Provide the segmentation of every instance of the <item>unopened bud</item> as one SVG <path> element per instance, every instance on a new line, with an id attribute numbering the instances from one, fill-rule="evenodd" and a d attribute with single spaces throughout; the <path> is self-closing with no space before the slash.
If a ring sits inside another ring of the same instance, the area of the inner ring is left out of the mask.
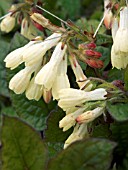
<path id="1" fill-rule="evenodd" d="M 86 46 L 90 49 L 95 49 L 96 48 L 96 44 L 92 42 L 93 43 L 86 44 Z"/>
<path id="2" fill-rule="evenodd" d="M 102 107 L 98 107 L 93 110 L 87 111 L 77 117 L 76 120 L 79 124 L 86 123 L 88 123 L 92 121 L 98 117 L 104 112 L 104 108 Z"/>
<path id="3" fill-rule="evenodd" d="M 98 58 L 99 58 L 103 55 L 99 52 L 95 51 L 95 56 L 93 57 Z"/>
<path id="4" fill-rule="evenodd" d="M 90 50 L 86 50 L 85 53 L 87 56 L 97 58 L 99 58 L 103 55 L 101 53 L 96 51 Z"/>
<path id="5" fill-rule="evenodd" d="M 119 8 L 119 4 L 117 2 L 114 6 L 115 10 L 118 10 Z"/>
<path id="6" fill-rule="evenodd" d="M 79 44 L 79 49 L 95 49 L 96 48 L 96 44 L 92 42 L 88 44 L 82 43 L 84 44 Z"/>
<path id="7" fill-rule="evenodd" d="M 112 4 L 110 0 L 105 0 L 104 3 L 104 24 L 107 29 L 110 29 L 112 25 L 113 15 L 112 11 L 111 10 Z"/>
<path id="8" fill-rule="evenodd" d="M 87 56 L 94 56 L 95 55 L 95 51 L 91 50 L 87 50 L 85 51 L 84 51 Z"/>
<path id="9" fill-rule="evenodd" d="M 90 67 L 97 68 L 102 68 L 104 64 L 103 65 L 103 61 L 99 60 L 90 59 L 86 59 L 86 61 L 85 61 Z"/>
<path id="10" fill-rule="evenodd" d="M 51 91 L 52 90 L 48 91 L 45 89 L 44 88 L 43 95 L 44 100 L 47 104 L 48 103 L 51 101 L 52 94 Z"/>
<path id="11" fill-rule="evenodd" d="M 107 29 L 110 29 L 112 25 L 113 15 L 111 11 L 109 11 L 108 14 L 104 14 L 106 15 L 104 20 L 104 24 Z"/>

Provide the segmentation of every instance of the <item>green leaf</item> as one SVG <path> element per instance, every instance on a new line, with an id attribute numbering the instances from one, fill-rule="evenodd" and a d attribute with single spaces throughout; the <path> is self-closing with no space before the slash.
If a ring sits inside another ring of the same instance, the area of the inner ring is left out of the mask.
<path id="1" fill-rule="evenodd" d="M 1 36 L 0 34 L 0 94 L 4 96 L 9 96 L 8 91 L 6 77 L 6 73 L 4 60 L 6 56 L 8 53 L 10 45 L 10 44 L 9 40 L 11 39 L 6 36 Z"/>
<path id="2" fill-rule="evenodd" d="M 11 41 L 10 47 L 10 51 L 12 51 L 18 48 L 23 46 L 29 42 L 28 39 L 27 39 L 18 32 L 17 31 Z"/>
<path id="3" fill-rule="evenodd" d="M 92 137 L 105 138 L 107 139 L 111 134 L 111 132 L 109 128 L 109 125 L 107 124 L 102 125 L 104 124 L 102 124 L 98 124 L 100 125 L 95 126 L 92 133 Z"/>
<path id="4" fill-rule="evenodd" d="M 6 107 L 8 106 L 4 107 L 3 108 L 1 111 L 2 114 L 10 116 L 17 117 L 17 115 L 14 108 L 12 106 Z"/>
<path id="5" fill-rule="evenodd" d="M 2 130 L 2 160 L 3 164 L 2 166 L 2 170 L 41 170 L 45 169 L 45 165 L 47 161 L 47 151 L 43 142 L 41 138 L 37 132 L 29 126 L 23 122 L 15 118 L 11 118 L 7 117 L 4 116 Z"/>
<path id="6" fill-rule="evenodd" d="M 38 100 L 38 102 L 33 100 L 28 100 L 25 96 L 24 94 L 20 95 L 17 95 L 13 93 L 11 93 L 12 104 L 16 111 L 18 116 L 26 122 L 28 123 L 35 128 L 40 131 L 45 129 L 46 127 L 46 123 L 47 117 L 50 112 L 50 108 L 49 110 L 47 105 L 43 100 L 42 98 L 39 102 Z"/>
<path id="7" fill-rule="evenodd" d="M 128 104 L 126 103 L 127 104 L 123 103 L 120 103 L 112 104 L 109 102 L 107 102 L 107 109 L 108 111 L 115 120 L 120 121 L 127 121 L 128 119 Z"/>
<path id="8" fill-rule="evenodd" d="M 124 76 L 124 71 L 123 70 L 119 70 L 115 68 L 114 68 L 110 70 L 109 71 L 107 76 L 108 78 L 109 83 L 110 82 L 116 80 L 123 80 Z"/>
<path id="9" fill-rule="evenodd" d="M 6 0 L 1 0 L 0 5 L 0 14 L 1 16 L 8 12 L 8 8 L 9 9 L 12 2 L 12 0 L 8 0 L 4 1 Z"/>
<path id="10" fill-rule="evenodd" d="M 89 140 L 78 142 L 77 142 L 73 144 L 65 150 L 64 150 L 59 154 L 52 160 L 50 162 L 48 166 L 48 170 L 61 170 L 59 169 L 66 170 L 86 170 L 108 170 L 109 167 L 111 162 L 112 155 L 112 151 L 116 144 L 107 140 L 93 139 L 89 139 Z"/>
<path id="11" fill-rule="evenodd" d="M 51 112 L 48 118 L 47 123 L 47 128 L 44 132 L 45 140 L 48 147 L 49 153 L 49 157 L 51 157 L 51 158 L 56 156 L 56 154 L 62 150 L 63 150 L 63 146 L 65 141 L 71 133 L 72 131 L 72 129 L 69 130 L 65 132 L 61 131 L 63 130 L 59 128 L 59 121 L 64 117 L 65 113 L 59 108 L 57 108 L 57 109 Z"/>
<path id="12" fill-rule="evenodd" d="M 112 37 L 109 35 L 102 34 L 98 34 L 96 37 L 97 41 L 96 40 L 96 44 L 100 46 L 101 45 L 108 44 L 112 44 L 113 40 L 112 42 Z"/>
<path id="13" fill-rule="evenodd" d="M 45 137 L 47 142 L 56 143 L 60 142 L 64 143 L 64 142 L 66 139 L 71 133 L 72 129 L 69 130 L 65 132 L 61 131 L 63 130 L 59 128 L 59 122 L 65 115 L 65 113 L 60 109 L 56 110 L 51 112 L 47 121 L 47 129 L 45 131 Z"/>
<path id="14" fill-rule="evenodd" d="M 61 17 L 66 18 L 75 19 L 73 18 L 79 17 L 80 9 L 80 1 L 78 0 L 69 0 L 71 1 L 67 0 L 59 0 L 58 4 L 59 3 L 61 7 Z"/>
<path id="15" fill-rule="evenodd" d="M 92 29 L 93 27 L 93 30 L 96 30 L 97 26 L 98 28 L 99 22 L 100 21 L 93 19 L 88 20 L 85 18 L 81 18 L 77 20 L 76 25 L 80 27 L 83 31 L 86 30 L 90 32 Z M 106 27 L 102 27 L 99 31 L 100 33 L 104 33 L 106 29 L 104 28 Z"/>
<path id="16" fill-rule="evenodd" d="M 63 143 L 57 142 L 50 142 L 46 143 L 47 145 L 48 150 L 49 154 L 49 157 L 52 158 L 56 156 L 59 152 L 63 150 Z"/>
<path id="17" fill-rule="evenodd" d="M 110 61 L 111 52 L 110 48 L 102 47 L 103 46 L 99 46 L 95 49 L 102 54 L 102 57 L 100 58 L 104 63 L 104 67 L 101 69 L 104 70 L 106 68 Z"/>
<path id="18" fill-rule="evenodd" d="M 116 163 L 117 169 L 120 170 L 127 170 L 128 168 L 128 146 L 127 148 L 128 140 L 128 123 L 126 122 L 122 122 L 124 123 L 117 123 L 111 124 L 110 128 L 111 128 L 112 133 L 111 138 L 113 141 L 116 141 L 118 145 L 117 146 L 114 151 L 114 163 Z"/>

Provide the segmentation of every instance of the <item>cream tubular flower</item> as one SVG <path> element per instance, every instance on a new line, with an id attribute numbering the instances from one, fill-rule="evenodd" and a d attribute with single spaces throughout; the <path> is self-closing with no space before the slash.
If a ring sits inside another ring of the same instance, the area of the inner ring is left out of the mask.
<path id="1" fill-rule="evenodd" d="M 49 91 L 52 87 L 54 82 L 57 75 L 58 68 L 60 63 L 64 56 L 67 48 L 66 44 L 62 50 L 61 46 L 62 48 L 62 42 L 60 42 L 56 47 L 53 53 L 49 62 L 45 65 L 43 67 L 39 72 L 36 77 L 35 80 L 36 83 L 43 86 Z"/>
<path id="2" fill-rule="evenodd" d="M 17 49 L 8 54 L 4 60 L 5 64 L 6 62 L 6 67 L 9 68 L 11 68 L 11 70 L 14 69 L 20 65 L 23 61 L 23 55 L 22 55 L 24 51 L 25 50 L 31 46 L 34 42 L 35 41 L 30 41 L 28 44 L 23 47 Z"/>
<path id="3" fill-rule="evenodd" d="M 67 115 L 59 122 L 59 127 L 64 129 L 62 130 L 65 131 L 66 131 L 70 128 L 76 124 L 76 118 L 84 112 L 85 108 L 80 108 L 78 109 L 74 112 Z"/>
<path id="4" fill-rule="evenodd" d="M 22 21 L 21 26 L 21 34 L 25 37 L 27 38 L 27 34 L 29 25 L 28 21 L 25 17 Z"/>
<path id="5" fill-rule="evenodd" d="M 17 94 L 22 94 L 27 88 L 29 84 L 32 72 L 31 68 L 26 67 L 26 68 L 17 73 L 10 81 L 9 84 L 9 88 L 15 92 Z"/>
<path id="6" fill-rule="evenodd" d="M 79 124 L 77 124 L 74 129 L 73 133 L 69 136 L 67 140 L 65 141 L 64 148 L 65 149 L 71 144 L 76 141 L 78 141 L 84 139 L 84 137 L 88 136 L 87 135 L 87 124 L 77 125 Z"/>
<path id="7" fill-rule="evenodd" d="M 5 17 L 2 21 L 0 25 L 1 32 L 2 31 L 8 33 L 11 31 L 12 31 L 13 27 L 14 29 L 15 23 L 15 18 L 14 17 L 9 15 L 10 16 Z"/>
<path id="8" fill-rule="evenodd" d="M 37 43 L 26 50 L 24 51 L 23 56 L 23 61 L 25 62 L 26 66 L 28 66 L 32 65 L 37 62 L 41 59 L 43 59 L 43 57 L 47 51 L 57 44 L 58 42 L 61 38 L 61 33 L 54 33 L 42 42 L 41 43 Z"/>
<path id="9" fill-rule="evenodd" d="M 87 111 L 84 113 L 80 115 L 76 118 L 76 121 L 80 124 L 84 123 L 88 123 L 92 121 L 98 117 L 102 114 L 103 114 L 104 110 L 104 108 L 102 107 L 97 107 L 97 108 L 93 110 Z"/>
<path id="10" fill-rule="evenodd" d="M 26 67 L 15 75 L 13 76 L 9 83 L 9 88 L 15 92 L 16 94 L 20 94 L 24 92 L 27 88 L 29 84 L 32 73 L 36 72 L 39 68 L 41 64 L 40 60 L 39 62 L 32 66 Z"/>
<path id="11" fill-rule="evenodd" d="M 128 7 L 124 7 L 120 12 L 120 23 L 119 28 L 117 32 L 114 40 L 114 45 L 113 43 L 115 52 L 116 53 L 120 52 L 118 51 L 123 52 L 128 52 L 128 37 L 127 39 L 128 35 L 128 21 L 127 23 L 128 19 Z"/>
<path id="12" fill-rule="evenodd" d="M 54 32 L 54 31 L 58 30 L 63 32 L 66 30 L 64 28 L 55 26 L 56 25 L 51 24 L 51 22 L 39 13 L 35 13 L 37 12 L 34 13 L 30 16 L 32 20 L 43 27 L 48 29 Z"/>
<path id="13" fill-rule="evenodd" d="M 68 88 L 69 89 L 64 89 L 60 90 L 59 95 L 60 100 L 59 100 L 58 104 L 61 108 L 65 110 L 65 109 L 73 107 L 78 106 L 86 102 L 87 101 L 103 100 L 107 99 L 106 98 L 105 95 L 107 95 L 107 93 L 105 89 L 101 88 L 88 92 L 86 92 L 82 90 L 80 90 Z"/>
<path id="14" fill-rule="evenodd" d="M 117 68 L 118 69 L 125 69 L 127 67 L 128 63 L 128 53 L 121 52 L 115 53 L 114 46 L 113 44 L 111 51 L 111 60 L 112 66 Z"/>
<path id="15" fill-rule="evenodd" d="M 84 91 L 90 91 L 92 87 L 92 85 L 88 79 L 88 81 L 86 80 L 87 78 L 83 72 L 83 71 L 77 60 L 75 56 L 70 56 L 70 60 L 71 66 L 76 78 L 76 81 L 78 85 L 80 88 L 81 89 L 85 88 L 84 89 Z"/>
<path id="16" fill-rule="evenodd" d="M 35 29 L 31 22 L 26 19 L 28 18 L 24 18 L 22 21 L 21 28 L 21 33 L 22 35 L 30 40 L 31 40 L 37 36 L 36 30 Z"/>
<path id="17" fill-rule="evenodd" d="M 37 35 L 37 32 L 33 24 L 30 22 L 27 35 L 27 38 L 30 40 L 34 39 Z"/>
<path id="18" fill-rule="evenodd" d="M 67 74 L 67 55 L 65 55 L 65 56 L 60 63 L 59 67 L 58 68 L 57 75 L 54 82 L 52 87 L 52 91 L 53 99 L 59 99 L 59 97 L 58 92 L 62 89 L 66 88 L 70 88 L 70 85 L 69 80 Z"/>
<path id="19" fill-rule="evenodd" d="M 43 91 L 42 86 L 35 83 L 35 75 L 30 82 L 26 90 L 26 94 L 25 92 L 27 98 L 30 100 L 34 100 L 33 99 L 37 101 L 40 99 L 43 94 Z"/>

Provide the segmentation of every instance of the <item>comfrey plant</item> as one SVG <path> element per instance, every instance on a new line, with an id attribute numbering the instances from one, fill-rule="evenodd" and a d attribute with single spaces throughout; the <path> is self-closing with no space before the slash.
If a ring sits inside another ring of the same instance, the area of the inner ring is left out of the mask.
<path id="1" fill-rule="evenodd" d="M 99 120 L 106 123 L 108 116 L 113 122 L 113 117 L 114 117 L 109 109 L 109 105 L 119 103 L 127 103 L 128 99 L 127 93 L 128 79 L 124 82 L 117 80 L 112 81 L 112 82 L 105 80 L 107 71 L 107 67 L 114 67 L 118 69 L 125 69 L 125 74 L 127 74 L 128 62 L 128 8 L 125 3 L 115 3 L 114 1 L 106 0 L 104 2 L 104 12 L 103 17 L 95 33 L 92 28 L 84 30 L 80 28 L 70 20 L 65 21 L 44 9 L 38 1 L 37 4 L 30 0 L 24 2 L 12 5 L 7 15 L 5 15 L 0 25 L 1 31 L 7 33 L 11 32 L 17 24 L 21 26 L 21 34 L 30 41 L 25 45 L 10 52 L 4 59 L 5 66 L 11 70 L 18 68 L 21 64 L 21 70 L 14 75 L 9 82 L 9 88 L 18 95 L 24 93 L 28 100 L 37 100 L 35 101 L 43 100 L 48 104 L 52 99 L 57 101 L 58 108 L 60 108 L 64 111 L 65 115 L 58 123 L 59 128 L 63 128 L 64 132 L 70 130 L 68 129 L 73 128 L 72 132 L 66 140 L 64 144 L 64 150 L 76 141 L 82 140 L 83 139 L 88 140 L 91 136 L 94 129 L 94 124 L 97 125 Z M 98 40 L 101 35 L 98 32 L 103 22 L 107 29 L 111 29 L 112 36 L 109 46 L 109 50 L 113 40 L 113 44 L 111 50 L 111 63 L 106 66 L 106 59 L 101 49 L 107 48 L 105 43 L 99 44 Z M 43 15 L 43 11 L 61 21 L 61 26 L 54 25 L 52 22 Z M 97 77 L 90 77 L 86 70 L 87 67 L 93 76 L 93 71 Z M 103 75 L 101 75 L 102 70 L 105 70 Z"/>

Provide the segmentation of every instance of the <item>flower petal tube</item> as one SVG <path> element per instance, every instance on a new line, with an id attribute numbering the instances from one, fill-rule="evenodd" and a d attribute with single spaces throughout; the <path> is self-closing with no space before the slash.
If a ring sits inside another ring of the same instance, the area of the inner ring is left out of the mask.
<path id="1" fill-rule="evenodd" d="M 60 42 L 56 47 L 53 53 L 49 62 L 45 65 L 43 67 L 38 73 L 35 79 L 35 82 L 40 85 L 44 86 L 48 91 L 52 88 L 54 82 L 57 75 L 58 68 L 60 63 L 64 56 L 67 48 L 66 44 L 62 50 L 62 42 Z"/>
<path id="2" fill-rule="evenodd" d="M 105 89 L 101 88 L 88 92 L 87 92 L 80 90 L 69 88 L 68 89 L 64 89 L 60 90 L 59 95 L 60 100 L 59 100 L 58 104 L 61 108 L 65 110 L 65 109 L 70 108 L 76 106 L 78 106 L 86 102 L 87 101 L 103 100 L 107 99 L 106 98 L 105 95 L 107 95 L 107 93 Z"/>

